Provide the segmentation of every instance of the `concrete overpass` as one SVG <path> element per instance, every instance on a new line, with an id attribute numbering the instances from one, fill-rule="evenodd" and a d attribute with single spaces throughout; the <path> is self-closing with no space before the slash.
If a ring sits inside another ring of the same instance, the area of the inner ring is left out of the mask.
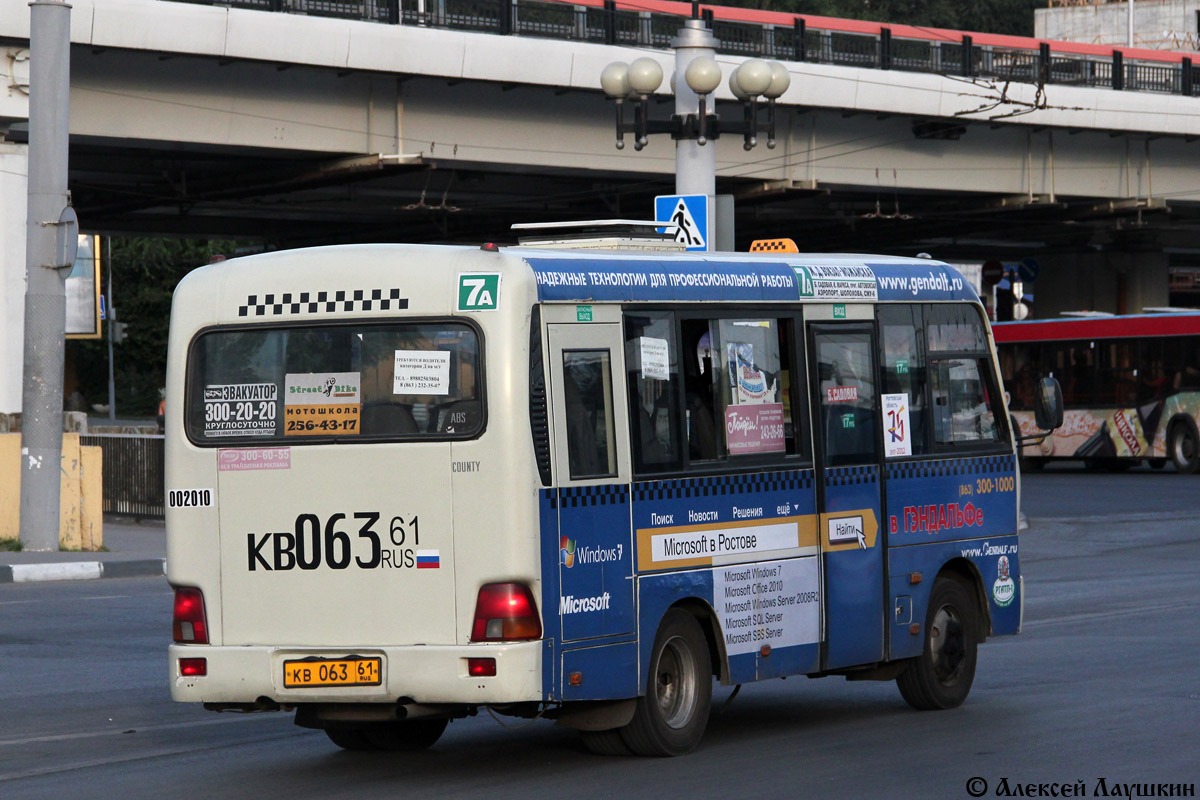
<path id="1" fill-rule="evenodd" d="M 71 190 L 83 227 L 96 232 L 258 238 L 275 247 L 359 240 L 444 241 L 508 240 L 512 221 L 647 215 L 653 195 L 673 191 L 673 142 L 662 136 L 639 153 L 613 148 L 612 109 L 598 89 L 598 73 L 611 61 L 651 55 L 668 67 L 672 55 L 664 49 L 432 27 L 447 20 L 428 14 L 412 25 L 156 0 L 76 0 L 72 15 Z M 1190 62 L 1182 79 L 1189 92 L 1115 91 L 1109 86 L 1010 81 L 1002 69 L 981 75 L 938 74 L 823 62 L 819 57 L 787 62 L 793 85 L 780 101 L 779 147 L 745 152 L 738 137 L 717 141 L 718 191 L 736 195 L 739 248 L 761 236 L 791 235 L 804 249 L 897 252 L 926 250 L 941 258 L 1040 259 L 1039 306 L 1112 308 L 1165 305 L 1168 264 L 1200 252 L 1200 100 L 1192 95 Z M 0 301 L 5 321 L 0 332 L 0 408 L 19 407 L 24 249 L 25 75 L 29 12 L 25 0 L 0 0 Z M 717 93 L 717 113 L 735 119 L 742 112 L 724 85 Z M 994 64 L 1021 60 L 1002 43 L 986 47 Z M 340 4 L 290 0 L 284 7 L 316 9 Z M 719 59 L 727 75 L 744 57 L 725 53 Z M 386 3 L 344 3 L 371 12 Z M 660 117 L 668 116 L 670 96 L 662 94 Z"/>

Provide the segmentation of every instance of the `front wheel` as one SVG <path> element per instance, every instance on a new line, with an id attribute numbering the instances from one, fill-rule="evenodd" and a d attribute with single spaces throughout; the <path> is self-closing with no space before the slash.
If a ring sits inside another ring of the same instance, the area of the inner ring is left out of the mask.
<path id="1" fill-rule="evenodd" d="M 1197 433 L 1196 424 L 1186 419 L 1176 423 L 1171 429 L 1168 450 L 1177 471 L 1186 474 L 1192 474 L 1200 470 L 1200 437 Z"/>
<path id="2" fill-rule="evenodd" d="M 634 716 L 630 723 L 620 730 L 621 738 L 634 754 L 649 756 L 674 756 L 689 753 L 697 747 L 706 728 L 710 708 L 713 674 L 707 641 L 695 617 L 680 609 L 671 609 L 664 617 L 655 638 L 650 664 L 645 696 L 639 698 Z"/>
<path id="3" fill-rule="evenodd" d="M 913 659 L 896 679 L 899 690 L 909 705 L 919 710 L 937 710 L 957 707 L 965 700 L 971 689 L 976 667 L 978 618 L 977 605 L 962 583 L 949 578 L 937 578 L 932 589 L 925 624 L 925 641 L 922 654 Z"/>

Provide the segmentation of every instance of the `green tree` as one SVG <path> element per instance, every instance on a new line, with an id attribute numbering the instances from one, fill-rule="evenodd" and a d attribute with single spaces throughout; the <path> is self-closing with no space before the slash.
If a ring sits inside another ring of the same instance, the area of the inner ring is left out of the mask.
<path id="1" fill-rule="evenodd" d="M 172 295 L 176 285 L 191 270 L 209 263 L 216 256 L 233 256 L 236 242 L 220 240 L 181 240 L 135 237 L 112 237 L 111 242 L 111 259 L 106 265 L 102 260 L 102 284 L 107 287 L 107 270 L 111 270 L 117 320 L 126 325 L 124 341 L 114 345 L 114 380 L 118 417 L 152 417 L 156 414 L 160 390 L 165 384 L 167 339 Z M 67 343 L 67 361 L 72 365 L 80 390 L 89 403 L 107 402 L 107 341 L 102 340 L 72 340 Z"/>

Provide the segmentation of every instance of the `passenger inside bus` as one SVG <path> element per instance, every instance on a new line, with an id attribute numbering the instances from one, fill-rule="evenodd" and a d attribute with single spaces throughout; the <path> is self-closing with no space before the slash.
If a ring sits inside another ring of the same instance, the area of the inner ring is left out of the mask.
<path id="1" fill-rule="evenodd" d="M 684 352 L 690 354 L 685 360 L 685 388 L 689 457 L 693 460 L 715 460 L 719 455 L 713 410 L 712 371 L 711 353 L 706 344 L 710 337 L 706 325 L 703 329 L 694 331 L 690 341 L 685 340 Z"/>

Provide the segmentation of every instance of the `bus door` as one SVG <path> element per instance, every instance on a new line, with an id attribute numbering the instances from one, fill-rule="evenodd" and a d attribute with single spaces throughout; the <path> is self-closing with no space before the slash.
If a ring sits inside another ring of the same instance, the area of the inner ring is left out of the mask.
<path id="1" fill-rule="evenodd" d="M 551 324 L 547 326 L 554 452 L 554 469 L 559 541 L 558 574 L 559 594 L 557 600 L 563 643 L 635 632 L 633 570 L 629 494 L 630 464 L 622 333 L 620 323 Z M 548 627 L 554 615 L 548 607 L 545 615 Z"/>
<path id="2" fill-rule="evenodd" d="M 820 541 L 824 562 L 826 641 L 823 668 L 832 669 L 881 661 L 884 653 L 884 550 L 879 526 L 881 501 L 874 326 L 864 322 L 810 324 L 808 329 L 813 399 Z"/>

